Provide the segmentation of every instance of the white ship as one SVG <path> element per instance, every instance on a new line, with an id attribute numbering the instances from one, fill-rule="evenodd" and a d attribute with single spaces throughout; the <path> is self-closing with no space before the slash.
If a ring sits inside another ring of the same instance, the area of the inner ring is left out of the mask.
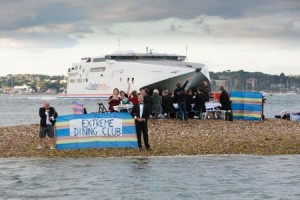
<path id="1" fill-rule="evenodd" d="M 67 90 L 63 97 L 76 98 L 107 98 L 112 95 L 112 92 L 114 88 L 127 92 L 128 84 L 127 85 L 128 80 L 130 84 L 130 90 L 138 90 L 142 88 L 149 88 L 150 91 L 154 89 L 174 91 L 177 82 L 185 83 L 188 77 L 193 78 L 188 84 L 186 88 L 190 88 L 194 90 L 200 86 L 204 86 L 204 80 L 210 84 L 210 78 L 208 68 L 204 65 L 199 63 L 185 62 L 186 57 L 173 54 L 137 53 L 130 52 L 116 53 L 100 57 L 94 57 L 82 58 L 81 62 L 73 64 L 72 67 L 68 69 L 68 77 Z"/>

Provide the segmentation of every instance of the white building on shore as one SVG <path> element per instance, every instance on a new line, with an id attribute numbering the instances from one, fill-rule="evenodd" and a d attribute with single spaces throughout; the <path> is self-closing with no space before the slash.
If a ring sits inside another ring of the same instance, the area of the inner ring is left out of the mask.
<path id="1" fill-rule="evenodd" d="M 32 93 L 32 91 L 33 91 L 31 87 L 26 85 L 22 85 L 24 86 L 14 86 L 13 91 L 13 93 L 24 94 Z"/>

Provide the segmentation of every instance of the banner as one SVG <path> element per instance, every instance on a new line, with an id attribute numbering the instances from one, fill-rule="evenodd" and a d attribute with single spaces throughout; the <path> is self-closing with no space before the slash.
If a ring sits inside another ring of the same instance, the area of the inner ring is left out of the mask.
<path id="1" fill-rule="evenodd" d="M 254 120 L 261 121 L 262 119 L 262 93 L 254 92 L 230 92 L 230 98 L 232 102 L 232 108 L 234 120 L 235 119 L 250 120 Z"/>
<path id="2" fill-rule="evenodd" d="M 137 142 L 136 131 L 133 117 L 128 113 L 119 113 L 115 112 L 113 113 L 107 113 L 99 114 L 101 113 L 75 115 L 71 115 L 59 116 L 56 120 L 56 149 L 73 149 L 96 148 L 138 148 Z"/>

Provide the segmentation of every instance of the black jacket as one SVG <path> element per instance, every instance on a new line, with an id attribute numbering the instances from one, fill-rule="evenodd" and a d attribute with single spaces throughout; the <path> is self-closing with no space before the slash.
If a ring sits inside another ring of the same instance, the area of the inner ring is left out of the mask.
<path id="1" fill-rule="evenodd" d="M 45 113 L 46 111 L 44 107 L 41 107 L 39 110 L 39 115 L 41 119 L 40 120 L 40 125 L 41 127 L 45 127 L 47 126 L 46 119 L 47 121 L 47 117 Z M 57 118 L 58 114 L 57 113 L 53 107 L 50 107 L 49 110 L 49 117 L 55 116 L 53 117 L 56 118 Z M 50 121 L 54 127 L 55 124 L 55 121 L 57 120 L 50 120 Z"/>
<path id="2" fill-rule="evenodd" d="M 206 109 L 205 102 L 207 102 L 207 96 L 206 94 L 201 92 L 202 93 L 197 93 L 195 99 L 195 109 L 198 111 L 206 112 Z"/>
<path id="3" fill-rule="evenodd" d="M 147 95 L 144 96 L 144 100 L 143 101 L 145 105 L 146 103 L 149 107 L 150 111 L 152 110 L 152 100 L 151 96 L 147 94 Z"/>
<path id="4" fill-rule="evenodd" d="M 147 121 L 147 119 L 148 119 L 150 115 L 150 111 L 149 106 L 148 104 L 144 104 L 143 113 L 141 117 L 140 114 L 140 106 L 139 104 L 135 104 L 133 107 L 133 108 L 131 113 L 132 117 L 143 118 Z"/>
<path id="5" fill-rule="evenodd" d="M 178 88 L 175 89 L 173 99 L 174 102 L 177 103 L 185 102 L 186 98 L 185 93 L 185 88 L 188 83 L 188 81 L 186 81 L 184 85 L 182 87 Z"/>
<path id="6" fill-rule="evenodd" d="M 174 112 L 175 109 L 173 105 L 173 100 L 172 96 L 168 95 L 164 96 L 162 96 L 162 103 L 163 113 L 167 113 Z"/>
<path id="7" fill-rule="evenodd" d="M 221 110 L 231 110 L 231 102 L 229 97 L 229 93 L 228 95 L 227 91 L 223 90 L 220 95 Z"/>

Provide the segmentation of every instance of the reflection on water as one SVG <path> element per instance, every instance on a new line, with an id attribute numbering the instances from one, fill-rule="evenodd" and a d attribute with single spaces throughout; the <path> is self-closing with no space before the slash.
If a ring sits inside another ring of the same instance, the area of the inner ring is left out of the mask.
<path id="1" fill-rule="evenodd" d="M 148 166 L 149 168 L 149 164 L 150 158 L 146 157 L 137 157 L 139 158 L 134 158 L 133 163 L 137 165 L 134 165 L 134 168 L 137 169 L 143 169 L 143 170 L 147 168 Z"/>
<path id="2" fill-rule="evenodd" d="M 228 156 L 169 157 L 107 158 L 73 159 L 0 159 L 0 195 L 2 199 L 109 199 L 231 199 L 236 200 L 247 199 L 300 199 L 300 155 L 276 156 L 260 156 L 230 155 Z"/>

